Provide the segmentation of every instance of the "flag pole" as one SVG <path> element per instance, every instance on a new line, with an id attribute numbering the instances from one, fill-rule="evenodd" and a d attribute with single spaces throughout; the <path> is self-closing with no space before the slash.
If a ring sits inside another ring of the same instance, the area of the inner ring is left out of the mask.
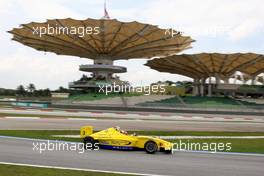
<path id="1" fill-rule="evenodd" d="M 109 15 L 106 8 L 106 0 L 104 0 L 104 14 L 103 19 L 110 19 Z"/>

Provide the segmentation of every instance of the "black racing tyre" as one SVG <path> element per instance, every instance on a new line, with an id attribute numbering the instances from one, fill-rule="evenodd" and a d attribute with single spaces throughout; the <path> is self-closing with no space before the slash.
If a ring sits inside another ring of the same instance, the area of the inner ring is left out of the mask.
<path id="1" fill-rule="evenodd" d="M 88 150 L 89 148 L 91 150 L 95 148 L 96 141 L 91 137 L 87 136 L 89 137 L 85 137 L 83 141 L 84 145 L 84 149 Z"/>
<path id="2" fill-rule="evenodd" d="M 156 143 L 152 141 L 147 141 L 145 144 L 144 148 L 147 153 L 150 154 L 154 154 L 158 149 L 158 147 Z"/>
<path id="3" fill-rule="evenodd" d="M 165 150 L 164 153 L 168 154 L 172 154 L 172 150 Z"/>

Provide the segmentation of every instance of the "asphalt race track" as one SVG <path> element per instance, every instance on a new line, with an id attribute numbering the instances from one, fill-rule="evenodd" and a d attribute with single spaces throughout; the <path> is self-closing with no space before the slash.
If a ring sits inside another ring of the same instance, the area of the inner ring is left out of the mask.
<path id="1" fill-rule="evenodd" d="M 264 118 L 260 116 L 248 116 L 226 115 L 218 115 L 194 114 L 163 113 L 161 114 L 153 113 L 149 112 L 149 113 L 136 112 L 132 113 L 128 112 L 113 112 L 103 111 L 93 112 L 69 110 L 65 109 L 64 110 L 42 109 L 9 108 L 0 108 L 0 113 L 7 113 L 10 115 L 0 115 L 0 129 L 35 130 L 35 129 L 52 130 L 67 129 L 78 130 L 81 126 L 88 125 L 94 126 L 96 130 L 100 130 L 114 126 L 119 126 L 126 130 L 162 130 L 166 131 L 171 130 L 208 131 L 230 131 L 259 132 L 264 132 Z M 44 117 L 40 118 L 41 115 L 47 115 L 50 117 Z M 17 114 L 24 116 L 22 117 L 16 117 Z M 83 118 L 71 118 L 73 117 L 85 117 Z M 103 117 L 108 117 L 108 119 L 102 118 Z"/>
<path id="2" fill-rule="evenodd" d="M 264 171 L 263 162 L 264 164 L 264 156 L 258 156 L 242 155 L 222 154 L 198 153 L 177 152 L 172 155 L 169 155 L 161 153 L 153 155 L 149 155 L 142 151 L 112 151 L 108 150 L 92 151 L 85 151 L 85 153 L 81 154 L 75 151 L 47 151 L 41 154 L 37 151 L 33 151 L 33 141 L 20 139 L 10 139 L 0 138 L 0 162 L 11 162 L 29 164 L 53 166 L 89 169 L 103 170 L 125 172 L 151 174 L 188 176 L 192 175 L 201 176 L 228 176 L 232 175 L 247 176 L 262 176 Z"/>
<path id="3" fill-rule="evenodd" d="M 154 155 L 147 154 L 143 151 L 113 151 L 109 150 L 91 151 L 87 151 L 81 154 L 75 151 L 46 151 L 40 154 L 39 152 L 33 150 L 33 140 L 0 137 L 0 162 L 27 164 L 84 169 L 141 174 L 152 175 L 168 175 L 187 176 L 191 175 L 200 176 L 229 176 L 233 175 L 246 176 L 262 176 L 264 172 L 264 155 L 220 154 L 189 152 L 176 152 L 172 155 L 168 155 L 163 153 L 158 153 Z M 10 115 L 0 117 L 0 130 L 6 129 L 41 130 L 61 130 L 65 129 L 78 130 L 81 126 L 88 125 L 94 126 L 96 131 L 117 125 L 126 130 L 175 130 L 198 131 L 244 131 L 253 132 L 257 131 L 264 132 L 264 126 L 263 117 L 256 117 L 256 121 L 253 117 L 234 117 L 233 119 L 222 117 L 223 120 L 215 120 L 211 118 L 197 118 L 186 117 L 185 120 L 170 119 L 170 116 L 163 120 L 158 118 L 153 120 L 151 115 L 138 120 L 138 116 L 125 119 L 119 118 L 107 119 L 103 119 L 99 117 L 85 116 L 88 118 L 56 117 L 37 117 L 45 113 L 51 113 L 44 111 L 40 113 L 33 111 L 35 117 L 27 117 L 26 111 L 22 118 Z M 73 112 L 52 112 L 63 116 Z M 238 121 L 244 118 L 244 121 Z"/>
<path id="4" fill-rule="evenodd" d="M 182 130 L 193 131 L 191 130 L 200 131 L 249 131 L 253 132 L 257 131 L 262 132 L 264 131 L 264 123 L 246 122 L 224 122 L 190 121 L 168 121 L 146 120 L 121 120 L 117 119 L 109 120 L 85 119 L 63 118 L 45 118 L 33 119 L 29 118 L 27 119 L 18 117 L 13 119 L 0 118 L 0 129 L 32 130 L 39 130 L 41 129 L 46 130 L 50 130 L 54 129 L 57 130 L 68 129 L 75 130 L 79 130 L 81 126 L 87 125 L 91 125 L 95 127 L 95 130 L 100 130 L 108 128 L 114 126 L 119 126 L 126 130 Z"/>

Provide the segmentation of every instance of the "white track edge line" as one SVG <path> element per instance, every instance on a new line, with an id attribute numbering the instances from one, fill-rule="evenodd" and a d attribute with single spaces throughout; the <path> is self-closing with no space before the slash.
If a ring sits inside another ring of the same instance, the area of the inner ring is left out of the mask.
<path id="1" fill-rule="evenodd" d="M 124 172 L 115 171 L 103 170 L 87 169 L 78 168 L 66 167 L 52 166 L 42 165 L 26 164 L 21 163 L 5 162 L 0 162 L 0 164 L 8 165 L 25 166 L 31 167 L 44 168 L 56 169 L 65 170 L 82 171 L 93 172 L 110 173 L 114 174 L 131 175 L 149 176 L 162 176 L 160 175 L 147 174 L 141 173 Z"/>

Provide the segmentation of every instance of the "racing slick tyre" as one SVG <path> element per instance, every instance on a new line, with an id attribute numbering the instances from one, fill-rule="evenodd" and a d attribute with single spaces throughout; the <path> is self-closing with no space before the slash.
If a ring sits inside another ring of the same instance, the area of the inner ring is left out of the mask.
<path id="1" fill-rule="evenodd" d="M 95 145 L 97 141 L 96 141 L 91 137 L 87 136 L 89 137 L 85 137 L 83 141 L 84 145 L 84 149 L 86 150 L 90 149 L 91 150 L 95 149 Z"/>
<path id="2" fill-rule="evenodd" d="M 144 147 L 145 151 L 149 154 L 154 154 L 158 149 L 158 147 L 156 143 L 152 141 L 147 141 L 149 142 L 146 142 Z"/>
<path id="3" fill-rule="evenodd" d="M 164 153 L 167 154 L 172 154 L 172 150 L 165 150 Z"/>

